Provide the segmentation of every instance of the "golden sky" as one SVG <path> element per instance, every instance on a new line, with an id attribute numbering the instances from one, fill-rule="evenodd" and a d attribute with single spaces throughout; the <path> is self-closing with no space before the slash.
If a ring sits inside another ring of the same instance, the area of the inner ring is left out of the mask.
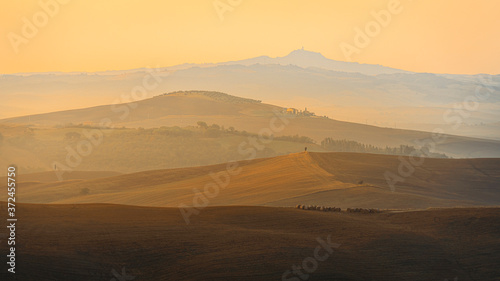
<path id="1" fill-rule="evenodd" d="M 293 50 L 301 48 L 321 53 L 328 58 L 343 61 L 348 60 L 339 46 L 343 43 L 354 46 L 355 28 L 365 29 L 375 19 L 370 12 L 388 11 L 392 18 L 378 30 L 372 29 L 373 35 L 368 43 L 351 56 L 351 60 L 362 63 L 379 64 L 396 68 L 420 72 L 477 74 L 481 73 L 500 74 L 500 1 L 492 0 L 457 1 L 453 0 L 311 0 L 174 0 L 117 0 L 19 0 L 2 2 L 0 33 L 4 37 L 0 42 L 0 73 L 56 71 L 99 71 L 175 65 L 185 63 L 204 63 L 237 60 L 266 55 L 273 57 L 286 55 Z M 232 9 L 224 12 L 222 21 L 213 4 Z M 31 23 L 37 30 L 30 30 Z M 48 3 L 45 8 L 39 3 Z"/>

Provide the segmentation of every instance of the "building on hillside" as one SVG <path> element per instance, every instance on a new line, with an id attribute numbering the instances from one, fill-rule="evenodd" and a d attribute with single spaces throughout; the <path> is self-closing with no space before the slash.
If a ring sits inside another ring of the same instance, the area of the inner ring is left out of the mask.
<path id="1" fill-rule="evenodd" d="M 304 111 L 293 108 L 286 108 L 285 111 L 287 114 L 291 114 L 301 116 L 315 116 L 315 113 L 308 111 L 306 107 Z"/>

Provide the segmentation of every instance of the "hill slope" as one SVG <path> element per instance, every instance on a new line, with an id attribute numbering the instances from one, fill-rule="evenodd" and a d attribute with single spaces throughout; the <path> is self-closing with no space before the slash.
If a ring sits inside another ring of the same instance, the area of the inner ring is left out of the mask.
<path id="1" fill-rule="evenodd" d="M 317 251 L 324 261 L 317 261 L 317 268 L 308 273 L 309 280 L 335 280 L 350 281 L 383 280 L 387 281 L 414 280 L 428 281 L 443 280 L 496 280 L 500 274 L 498 263 L 500 259 L 500 220 L 498 208 L 428 210 L 415 212 L 368 214 L 326 213 L 283 208 L 247 207 L 220 207 L 208 208 L 191 225 L 186 225 L 177 209 L 102 205 L 41 205 L 19 204 L 18 216 L 23 220 L 16 229 L 20 242 L 16 245 L 19 256 L 16 267 L 18 280 L 110 280 L 124 273 L 137 280 L 293 280 L 291 273 L 282 277 L 294 265 L 300 266 L 305 259 L 313 257 L 316 247 L 320 246 L 318 239 L 334 244 L 326 258 L 326 250 Z M 7 243 L 1 240 L 0 251 L 7 252 Z M 7 270 L 0 272 L 0 279 L 6 280 Z M 0 201 L 0 207 L 5 208 L 5 203 Z"/>
<path id="2" fill-rule="evenodd" d="M 334 61 L 326 58 L 320 54 L 303 50 L 297 50 L 284 57 L 272 58 L 264 56 L 240 61 L 196 65 L 188 64 L 164 68 L 88 73 L 37 73 L 0 75 L 0 86 L 4 100 L 0 105 L 0 118 L 86 107 L 114 103 L 127 102 L 131 97 L 131 92 L 150 78 L 145 96 L 149 97 L 172 91 L 191 89 L 217 90 L 285 106 L 300 108 L 308 107 L 320 115 L 325 115 L 338 120 L 375 124 L 383 126 L 430 131 L 437 127 L 445 129 L 449 133 L 473 137 L 500 139 L 499 133 L 493 125 L 499 121 L 500 75 L 449 75 L 407 72 L 382 66 Z M 454 110 L 459 103 L 463 108 L 465 102 L 471 98 L 479 104 L 474 110 L 463 112 Z M 455 118 L 459 114 L 464 120 L 459 129 L 442 115 L 451 110 Z"/>
<path id="3" fill-rule="evenodd" d="M 216 124 L 256 133 L 271 126 L 270 122 L 285 110 L 285 108 L 214 92 L 189 91 L 191 92 L 178 92 L 130 103 L 116 105 L 102 106 L 6 119 L 0 120 L 0 123 L 11 124 L 28 124 L 40 126 L 63 126 L 68 123 L 98 126 L 103 123 L 115 127 L 134 127 L 155 128 L 163 126 L 182 126 L 195 125 L 199 121 Z M 283 130 L 274 132 L 275 136 L 284 135 L 299 135 L 311 137 L 318 142 L 327 137 L 351 140 L 382 147 L 388 146 L 413 145 L 430 141 L 435 144 L 436 152 L 444 153 L 453 157 L 500 157 L 500 141 L 480 139 L 448 135 L 443 135 L 440 141 L 434 141 L 433 133 L 417 131 L 394 129 L 333 120 L 321 117 L 286 114 L 287 123 Z"/>
<path id="4" fill-rule="evenodd" d="M 212 184 L 207 194 L 215 194 L 208 199 L 209 206 L 224 205 L 248 205 L 293 206 L 297 204 L 310 204 L 342 207 L 391 208 L 405 209 L 414 208 L 490 205 L 500 205 L 500 159 L 425 159 L 423 164 L 415 168 L 415 172 L 396 185 L 394 193 L 390 189 L 384 176 L 386 170 L 397 174 L 400 161 L 397 156 L 349 153 L 299 153 L 290 155 L 239 162 L 237 168 L 224 164 L 209 166 L 151 171 L 85 180 L 68 180 L 60 182 L 24 182 L 20 176 L 19 201 L 30 203 L 109 203 L 148 206 L 165 206 L 176 207 L 182 204 L 193 206 L 195 194 L 204 191 L 206 184 Z M 85 196 L 81 191 L 87 187 L 91 192 Z M 214 183 L 218 183 L 219 192 L 215 192 Z"/>

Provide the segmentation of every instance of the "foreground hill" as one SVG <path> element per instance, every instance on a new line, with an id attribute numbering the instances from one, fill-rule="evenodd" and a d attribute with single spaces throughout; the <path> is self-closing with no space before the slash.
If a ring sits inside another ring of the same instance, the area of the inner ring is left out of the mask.
<path id="1" fill-rule="evenodd" d="M 22 221 L 16 229 L 18 239 L 16 273 L 17 280 L 121 280 L 180 280 L 301 280 L 286 271 L 292 271 L 292 266 L 302 266 L 304 259 L 309 269 L 308 280 L 331 280 L 354 281 L 377 280 L 391 281 L 410 280 L 430 281 L 457 280 L 497 280 L 500 275 L 500 208 L 445 209 L 394 213 L 366 214 L 313 212 L 287 208 L 245 207 L 215 207 L 204 210 L 197 221 L 186 226 L 177 209 L 163 208 L 150 208 L 110 205 L 41 205 L 19 204 L 17 214 Z M 6 235 L 2 233 L 0 252 L 7 253 Z M 1 280 L 6 280 L 7 270 L 1 270 Z M 316 247 L 320 247 L 317 255 L 322 261 L 314 260 Z M 6 207 L 2 201 L 2 210 Z"/>
<path id="2" fill-rule="evenodd" d="M 18 124 L 43 127 L 50 126 L 64 127 L 70 124 L 84 124 L 95 127 L 104 124 L 111 127 L 156 128 L 163 126 L 195 126 L 198 121 L 218 124 L 227 128 L 232 127 L 253 133 L 257 133 L 264 129 L 281 128 L 273 132 L 274 136 L 289 135 L 298 135 L 310 137 L 319 143 L 325 138 L 329 137 L 356 141 L 380 147 L 391 146 L 410 145 L 417 146 L 431 143 L 437 152 L 453 157 L 465 157 L 469 158 L 486 157 L 500 157 L 500 141 L 446 135 L 436 138 L 432 133 L 428 132 L 394 129 L 333 120 L 325 117 L 305 116 L 298 114 L 284 114 L 286 108 L 216 92 L 189 91 L 172 93 L 131 103 L 94 107 L 12 118 L 0 120 L 5 125 Z M 286 119 L 284 128 L 279 121 L 270 126 L 271 121 L 277 119 L 277 115 Z"/>
<path id="3" fill-rule="evenodd" d="M 178 207 L 181 203 L 192 207 L 196 193 L 203 192 L 207 184 L 213 184 L 206 195 L 210 193 L 208 206 L 241 205 L 293 206 L 297 204 L 325 205 L 345 208 L 351 207 L 394 209 L 467 206 L 492 206 L 500 204 L 500 159 L 425 159 L 421 166 L 415 167 L 415 172 L 397 183 L 392 192 L 385 177 L 386 170 L 397 175 L 401 159 L 395 156 L 353 153 L 297 153 L 277 157 L 238 162 L 238 167 L 223 164 L 208 166 L 162 170 L 158 170 L 85 180 L 72 179 L 50 182 L 36 182 L 30 177 L 19 176 L 19 201 L 27 203 L 62 203 L 66 204 L 87 203 L 107 203 L 150 206 Z M 216 182 L 219 187 L 217 192 L 214 187 Z M 2 195 L 1 199 L 5 200 L 6 195 Z"/>

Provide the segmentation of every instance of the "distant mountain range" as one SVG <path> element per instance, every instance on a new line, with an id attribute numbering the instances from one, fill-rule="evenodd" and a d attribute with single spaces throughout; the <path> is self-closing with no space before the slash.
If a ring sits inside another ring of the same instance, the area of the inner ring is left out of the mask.
<path id="1" fill-rule="evenodd" d="M 325 57 L 320 53 L 308 51 L 301 49 L 299 50 L 295 50 L 286 56 L 282 57 L 273 58 L 266 56 L 262 56 L 250 59 L 216 64 L 217 65 L 240 65 L 249 66 L 257 64 L 276 64 L 284 66 L 291 65 L 297 66 L 303 68 L 318 68 L 340 72 L 357 73 L 368 75 L 393 74 L 398 73 L 411 73 L 411 72 L 378 65 L 366 64 L 360 64 L 356 62 L 347 62 L 332 60 Z"/>
<path id="2" fill-rule="evenodd" d="M 368 75 L 390 74 L 399 73 L 413 73 L 408 71 L 396 69 L 379 65 L 367 64 L 362 64 L 355 62 L 347 62 L 332 60 L 325 57 L 320 53 L 300 49 L 294 51 L 283 57 L 272 58 L 268 56 L 261 56 L 244 60 L 215 63 L 196 64 L 188 63 L 175 66 L 162 68 L 164 70 L 176 70 L 187 69 L 193 67 L 210 67 L 226 65 L 240 65 L 249 66 L 257 64 L 274 64 L 286 66 L 293 65 L 303 68 L 320 68 L 328 70 L 343 72 L 358 73 Z M 137 68 L 139 69 L 121 70 L 115 70 L 94 72 L 91 74 L 106 75 L 116 75 L 147 71 L 147 68 Z M 37 73 L 19 73 L 14 75 L 21 75 L 25 76 L 34 75 L 78 75 L 83 73 L 81 72 L 39 72 Z"/>
<path id="3" fill-rule="evenodd" d="M 381 126 L 431 131 L 439 127 L 450 134 L 500 140 L 498 121 L 500 117 L 500 75 L 463 75 L 416 73 L 383 66 L 331 60 L 318 53 L 296 49 L 287 56 L 274 58 L 263 56 L 244 60 L 211 64 L 189 64 L 151 69 L 147 68 L 89 73 L 37 73 L 5 75 L 0 76 L 3 101 L 0 107 L 0 118 L 63 110 L 130 101 L 132 91 L 143 85 L 145 78 L 154 73 L 155 80 L 148 81 L 152 86 L 145 90 L 144 96 L 149 97 L 176 90 L 204 90 L 219 91 L 289 107 L 302 108 L 306 107 L 320 115 L 326 115 L 334 119 Z M 482 92 L 480 100 L 474 95 Z"/>

